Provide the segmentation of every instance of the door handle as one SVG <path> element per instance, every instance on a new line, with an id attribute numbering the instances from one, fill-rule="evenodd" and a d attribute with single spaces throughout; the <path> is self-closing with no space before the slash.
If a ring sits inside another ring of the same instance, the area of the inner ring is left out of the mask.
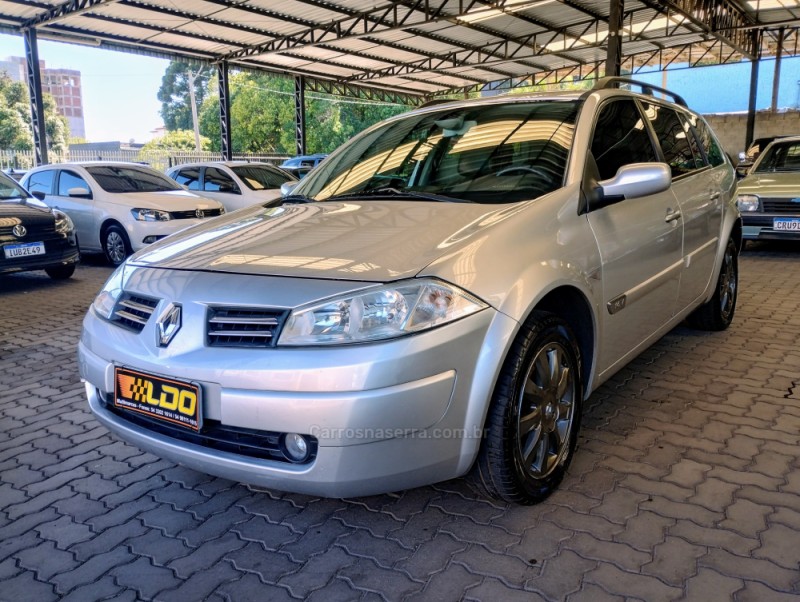
<path id="1" fill-rule="evenodd" d="M 712 200 L 716 200 L 720 198 L 721 194 L 719 191 L 711 193 L 710 198 Z"/>
<path id="2" fill-rule="evenodd" d="M 680 219 L 682 215 L 680 210 L 674 210 L 668 209 L 665 218 L 665 222 L 669 223 L 670 222 Z"/>

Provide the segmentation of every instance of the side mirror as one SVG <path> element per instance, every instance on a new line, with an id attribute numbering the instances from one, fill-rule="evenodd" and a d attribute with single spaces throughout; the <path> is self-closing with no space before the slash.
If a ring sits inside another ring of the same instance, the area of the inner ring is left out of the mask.
<path id="1" fill-rule="evenodd" d="M 290 195 L 300 182 L 294 181 L 290 181 L 282 184 L 280 188 L 281 194 L 282 196 L 286 196 Z"/>
<path id="2" fill-rule="evenodd" d="M 597 182 L 603 193 L 603 198 L 599 206 L 606 206 L 618 200 L 641 197 L 665 191 L 670 187 L 672 178 L 669 166 L 664 163 L 635 163 L 622 166 L 613 178 Z"/>
<path id="3" fill-rule="evenodd" d="M 92 194 L 89 189 L 82 187 L 76 187 L 68 189 L 67 193 L 69 197 L 92 199 Z"/>
<path id="4" fill-rule="evenodd" d="M 30 193 L 33 197 L 41 201 L 45 201 L 46 193 L 42 191 L 34 191 Z"/>
<path id="5" fill-rule="evenodd" d="M 739 152 L 738 154 L 738 158 L 740 162 L 746 160 L 746 153 L 744 152 Z"/>

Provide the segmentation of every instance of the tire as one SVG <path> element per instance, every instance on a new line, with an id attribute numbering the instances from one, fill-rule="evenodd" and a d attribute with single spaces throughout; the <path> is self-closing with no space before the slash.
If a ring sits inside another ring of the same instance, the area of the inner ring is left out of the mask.
<path id="1" fill-rule="evenodd" d="M 540 502 L 552 493 L 564 477 L 575 450 L 580 423 L 583 390 L 580 354 L 574 335 L 566 322 L 551 313 L 534 311 L 525 323 L 513 344 L 501 370 L 486 421 L 485 435 L 475 468 L 478 483 L 491 497 L 526 505 Z"/>
<path id="2" fill-rule="evenodd" d="M 733 319 L 736 307 L 738 287 L 738 250 L 733 239 L 729 239 L 727 243 L 723 257 L 722 264 L 714 296 L 688 316 L 687 321 L 692 328 L 709 331 L 721 331 L 727 329 Z"/>
<path id="3" fill-rule="evenodd" d="M 132 251 L 128 237 L 124 230 L 119 225 L 113 224 L 104 230 L 102 237 L 103 251 L 108 262 L 115 267 L 121 265 Z"/>
<path id="4" fill-rule="evenodd" d="M 50 278 L 56 280 L 62 280 L 70 278 L 74 273 L 76 268 L 75 264 L 70 264 L 68 265 L 64 265 L 46 268 L 45 267 L 45 271 Z"/>

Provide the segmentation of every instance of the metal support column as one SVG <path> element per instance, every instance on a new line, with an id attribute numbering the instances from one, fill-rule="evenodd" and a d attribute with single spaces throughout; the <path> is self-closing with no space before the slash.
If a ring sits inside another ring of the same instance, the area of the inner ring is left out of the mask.
<path id="1" fill-rule="evenodd" d="M 294 96 L 295 104 L 296 147 L 296 154 L 301 155 L 306 154 L 306 131 L 305 108 L 305 78 L 302 76 L 295 76 L 294 80 L 295 88 Z"/>
<path id="2" fill-rule="evenodd" d="M 622 56 L 622 42 L 621 37 L 623 25 L 624 0 L 611 0 L 609 8 L 609 17 L 608 24 L 609 28 L 606 59 L 605 76 L 620 76 Z"/>
<path id="3" fill-rule="evenodd" d="M 228 70 L 228 61 L 220 61 L 217 65 L 220 113 L 221 154 L 224 160 L 228 161 L 232 160 L 232 143 L 231 132 L 230 109 L 230 100 Z"/>
<path id="4" fill-rule="evenodd" d="M 756 57 L 751 62 L 751 72 L 748 111 L 746 127 L 746 131 L 745 150 L 749 147 L 754 138 L 755 117 L 757 98 L 757 89 L 760 54 L 760 38 L 755 30 L 753 34 L 758 43 L 754 47 L 758 49 Z"/>
<path id="5" fill-rule="evenodd" d="M 30 98 L 32 131 L 36 165 L 48 164 L 47 138 L 42 93 L 42 87 L 38 53 L 37 34 L 35 28 L 27 28 L 23 33 L 27 71 L 27 80 Z"/>
<path id="6" fill-rule="evenodd" d="M 785 38 L 785 28 L 781 27 L 779 30 L 777 47 L 776 52 L 775 67 L 773 79 L 772 97 L 771 108 L 772 113 L 777 112 L 778 107 L 778 103 L 780 80 L 780 75 L 781 63 Z"/>

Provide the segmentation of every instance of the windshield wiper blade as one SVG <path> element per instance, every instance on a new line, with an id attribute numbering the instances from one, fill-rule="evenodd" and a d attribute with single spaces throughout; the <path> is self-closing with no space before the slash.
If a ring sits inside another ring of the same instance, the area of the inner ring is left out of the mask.
<path id="1" fill-rule="evenodd" d="M 315 199 L 308 197 L 304 195 L 294 194 L 283 197 L 281 204 L 299 204 L 317 202 Z"/>
<path id="2" fill-rule="evenodd" d="M 465 199 L 436 194 L 417 191 L 405 190 L 401 190 L 391 187 L 383 187 L 336 195 L 329 198 L 327 200 L 334 200 L 353 199 L 373 197 L 381 197 L 387 199 L 408 199 L 455 203 L 471 203 L 472 201 Z"/>

